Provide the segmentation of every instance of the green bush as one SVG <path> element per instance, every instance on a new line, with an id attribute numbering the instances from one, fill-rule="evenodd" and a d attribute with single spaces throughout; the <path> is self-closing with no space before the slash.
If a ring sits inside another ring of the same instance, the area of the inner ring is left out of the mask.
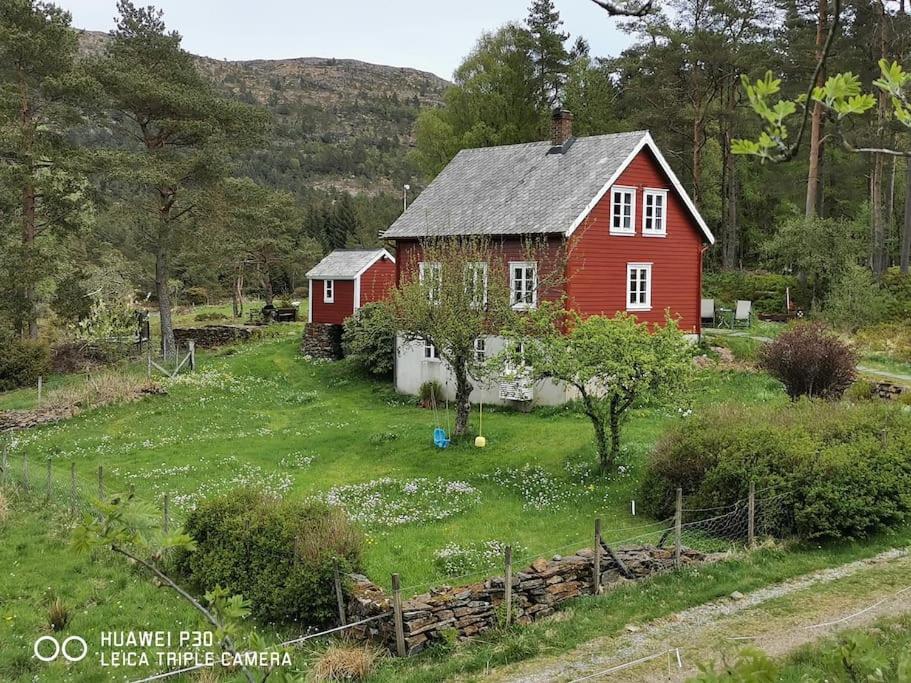
<path id="1" fill-rule="evenodd" d="M 809 302 L 795 277 L 770 273 L 749 271 L 705 272 L 703 279 L 703 297 L 712 298 L 730 305 L 737 300 L 748 300 L 753 302 L 754 311 L 781 314 L 786 313 L 786 291 L 789 287 L 793 302 L 806 308 Z"/>
<path id="2" fill-rule="evenodd" d="M 345 321 L 342 337 L 344 354 L 373 375 L 384 376 L 391 376 L 394 369 L 395 347 L 395 325 L 386 307 L 381 303 L 369 303 L 362 307 Z"/>
<path id="3" fill-rule="evenodd" d="M 911 415 L 901 407 L 883 402 L 831 403 L 804 400 L 785 407 L 717 406 L 685 420 L 662 437 L 647 465 L 640 495 L 646 510 L 658 519 L 673 514 L 676 489 L 682 487 L 688 509 L 730 505 L 745 498 L 751 480 L 760 491 L 769 486 L 788 493 L 779 500 L 770 523 L 774 532 L 812 538 L 862 537 L 882 529 L 895 527 L 911 519 Z"/>
<path id="4" fill-rule="evenodd" d="M 854 332 L 864 326 L 880 323 L 888 318 L 895 305 L 895 301 L 889 292 L 878 284 L 868 268 L 854 265 L 848 268 L 835 282 L 826 300 L 823 312 L 827 320 L 840 327 Z"/>
<path id="5" fill-rule="evenodd" d="M 858 379 L 848 388 L 843 397 L 845 400 L 856 401 L 870 400 L 874 398 L 876 393 L 876 387 L 874 383 L 863 379 Z"/>
<path id="6" fill-rule="evenodd" d="M 202 591 L 220 585 L 251 600 L 253 615 L 266 622 L 300 623 L 309 626 L 323 626 L 334 622 L 337 617 L 337 603 L 334 588 L 334 561 L 338 559 L 342 573 L 360 570 L 363 538 L 350 524 L 343 510 L 320 503 L 304 501 L 281 501 L 253 490 L 242 490 L 205 501 L 190 514 L 184 528 L 196 543 L 196 551 L 181 551 L 174 557 L 175 568 Z"/>
<path id="7" fill-rule="evenodd" d="M 890 298 L 890 305 L 889 318 L 895 320 L 908 320 L 911 316 L 911 274 L 902 274 L 898 268 L 889 268 L 881 280 L 881 286 Z"/>
<path id="8" fill-rule="evenodd" d="M 48 346 L 43 342 L 21 339 L 10 334 L 0 333 L 0 392 L 35 384 L 39 376 L 47 376 L 51 368 L 51 354 Z"/>

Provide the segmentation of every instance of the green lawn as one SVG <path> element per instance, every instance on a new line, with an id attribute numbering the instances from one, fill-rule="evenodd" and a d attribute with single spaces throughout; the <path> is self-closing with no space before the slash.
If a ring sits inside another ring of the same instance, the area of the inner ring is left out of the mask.
<path id="1" fill-rule="evenodd" d="M 378 583 L 388 583 L 391 572 L 400 572 L 405 586 L 415 590 L 448 577 L 434 562 L 434 553 L 448 544 L 476 545 L 489 540 L 513 543 L 518 559 L 588 544 L 594 517 L 602 517 L 609 540 L 636 533 L 625 530 L 652 520 L 629 516 L 639 468 L 662 429 L 673 420 L 684 419 L 674 408 L 636 410 L 625 428 L 625 472 L 605 480 L 596 474 L 590 422 L 570 409 L 543 409 L 528 413 L 485 410 L 484 431 L 490 445 L 485 449 L 474 449 L 472 438 L 441 451 L 432 446 L 433 413 L 416 407 L 412 398 L 396 395 L 388 382 L 367 380 L 348 364 L 311 362 L 298 357 L 296 330 L 289 329 L 288 336 L 201 355 L 198 371 L 167 383 L 169 395 L 90 412 L 64 423 L 20 435 L 11 455 L 19 468 L 23 452 L 29 454 L 33 479 L 49 457 L 53 462 L 55 479 L 62 481 L 74 461 L 83 487 L 94 491 L 97 466 L 104 465 L 107 491 L 124 490 L 132 483 L 139 496 L 160 502 L 166 492 L 178 517 L 202 497 L 248 483 L 297 497 L 333 495 L 352 511 L 368 532 L 366 570 Z M 762 402 L 786 400 L 775 383 L 760 375 L 706 372 L 699 376 L 683 408 L 724 400 Z"/>
<path id="2" fill-rule="evenodd" d="M 15 435 L 12 447 L 13 474 L 20 477 L 24 454 L 28 453 L 33 490 L 31 516 L 19 524 L 14 516 L 1 527 L 0 565 L 13 568 L 0 589 L 0 618 L 13 629 L 9 647 L 0 650 L 0 679 L 31 679 L 35 671 L 22 649 L 46 628 L 46 608 L 54 594 L 62 594 L 85 629 L 98 629 L 113 619 L 122 627 L 174 628 L 196 617 L 168 593 L 154 590 L 117 558 L 76 558 L 66 549 L 67 531 L 59 513 L 41 510 L 46 460 L 52 461 L 55 496 L 61 497 L 71 462 L 75 462 L 82 490 L 95 491 L 97 467 L 103 465 L 107 492 L 134 486 L 139 496 L 159 503 L 167 492 L 174 516 L 180 518 L 199 498 L 249 483 L 296 497 L 327 496 L 344 503 L 367 532 L 366 573 L 385 585 L 391 572 L 400 572 L 407 592 L 416 592 L 434 584 L 467 580 L 450 577 L 434 561 L 435 552 L 452 543 L 467 546 L 493 540 L 513 543 L 519 561 L 589 544 L 594 517 L 602 517 L 608 541 L 642 533 L 636 528 L 652 520 L 629 515 L 642 462 L 663 430 L 691 409 L 721 401 L 762 403 L 787 401 L 780 387 L 762 374 L 702 371 L 686 399 L 673 407 L 636 409 L 624 429 L 624 473 L 604 479 L 597 475 L 590 423 L 571 409 L 541 409 L 528 413 L 485 409 L 486 450 L 473 448 L 473 438 L 442 451 L 432 447 L 433 412 L 417 408 L 412 398 L 396 395 L 388 382 L 366 379 L 349 364 L 307 361 L 297 355 L 299 327 L 274 327 L 277 338 L 200 354 L 198 371 L 166 383 L 170 394 L 88 412 L 67 422 Z M 565 648 L 630 622 L 659 616 L 738 589 L 744 590 L 873 552 L 892 543 L 908 543 L 907 533 L 862 544 L 763 552 L 580 601 L 569 607 L 574 618 L 556 625 L 548 621 L 510 633 L 494 633 L 454 653 L 436 651 L 407 664 L 391 662 L 377 674 L 381 680 L 434 680 Z M 106 680 L 103 671 L 92 669 L 72 680 Z M 489 575 L 495 569 L 479 564 L 470 568 L 474 576 Z"/>

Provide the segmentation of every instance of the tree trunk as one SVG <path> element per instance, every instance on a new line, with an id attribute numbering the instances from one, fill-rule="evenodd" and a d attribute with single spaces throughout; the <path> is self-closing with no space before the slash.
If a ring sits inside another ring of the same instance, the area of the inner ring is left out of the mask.
<path id="1" fill-rule="evenodd" d="M 156 245 L 155 260 L 156 279 L 155 283 L 160 315 L 161 345 L 163 357 L 169 359 L 176 357 L 176 345 L 173 328 L 171 304 L 168 286 L 169 276 L 169 258 L 168 249 L 163 235 L 159 234 L 158 244 Z"/>
<path id="2" fill-rule="evenodd" d="M 456 407 L 456 415 L 454 431 L 454 436 L 463 436 L 467 430 L 470 414 L 470 394 L 472 389 L 466 366 L 465 358 L 456 358 L 452 366 L 456 382 L 456 395 L 455 399 Z"/>
<path id="3" fill-rule="evenodd" d="M 29 263 L 35 259 L 35 244 L 37 235 L 36 196 L 34 187 L 29 181 L 22 189 L 22 234 L 23 254 L 26 261 L 23 268 L 23 272 L 25 283 L 22 291 L 27 310 L 28 338 L 33 339 L 38 339 L 38 315 L 37 308 L 34 264 Z"/>
<path id="4" fill-rule="evenodd" d="M 272 305 L 274 298 L 274 291 L 271 277 L 267 271 L 261 276 L 261 280 L 265 295 L 266 305 Z"/>
<path id="5" fill-rule="evenodd" d="M 905 204 L 904 219 L 902 232 L 900 262 L 901 272 L 905 274 L 909 274 L 909 267 L 911 267 L 911 158 L 906 158 L 906 181 Z"/>
<path id="6" fill-rule="evenodd" d="M 243 283 L 244 279 L 242 271 L 239 269 L 234 278 L 234 284 L 232 292 L 232 301 L 233 315 L 236 319 L 242 317 L 243 313 L 243 307 L 244 303 L 243 298 Z"/>
<path id="7" fill-rule="evenodd" d="M 882 276 L 886 268 L 885 235 L 883 197 L 883 182 L 884 158 L 882 154 L 876 153 L 873 159 L 873 170 L 870 189 L 871 193 L 872 251 L 872 268 L 874 275 L 878 278 Z"/>
<path id="8" fill-rule="evenodd" d="M 596 447 L 599 459 L 599 465 L 602 473 L 607 473 L 612 465 L 612 448 L 613 442 L 609 442 L 607 436 L 607 431 L 601 415 L 595 408 L 593 400 L 584 386 L 575 385 L 581 397 L 585 414 L 589 417 L 594 430 Z"/>
<path id="9" fill-rule="evenodd" d="M 823 107 L 821 103 L 815 103 L 812 111 L 810 137 L 809 164 L 806 193 L 805 214 L 808 218 L 818 215 L 819 198 L 819 178 L 822 153 L 823 119 Z M 816 59 L 821 61 L 828 30 L 828 0 L 819 0 L 818 9 L 818 18 L 816 40 Z M 816 86 L 822 86 L 825 81 L 825 70 L 822 69 L 816 82 Z"/>
<path id="10" fill-rule="evenodd" d="M 610 424 L 611 440 L 611 447 L 610 466 L 616 463 L 620 455 L 620 422 L 621 412 L 619 408 L 619 401 L 615 396 L 611 402 Z"/>
<path id="11" fill-rule="evenodd" d="M 873 170 L 871 182 L 872 244 L 872 269 L 878 280 L 883 274 L 887 267 L 884 195 L 885 155 L 878 153 L 873 154 Z M 886 127 L 886 115 L 889 105 L 888 95 L 884 92 L 880 91 L 878 99 L 877 118 L 877 138 L 883 141 Z M 880 42 L 880 57 L 885 59 L 887 55 L 885 8 L 883 2 L 878 2 L 878 26 Z"/>
<path id="12" fill-rule="evenodd" d="M 723 167 L 724 185 L 724 199 L 725 238 L 722 251 L 722 264 L 725 269 L 732 269 L 736 267 L 738 255 L 740 251 L 740 237 L 737 200 L 737 180 L 735 155 L 731 151 L 731 131 L 729 127 L 724 131 L 723 146 L 724 163 Z"/>

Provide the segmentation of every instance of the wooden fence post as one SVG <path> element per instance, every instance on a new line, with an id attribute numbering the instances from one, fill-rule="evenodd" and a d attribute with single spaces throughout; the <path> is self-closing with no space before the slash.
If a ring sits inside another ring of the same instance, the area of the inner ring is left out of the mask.
<path id="1" fill-rule="evenodd" d="M 42 400 L 43 381 L 43 377 L 39 375 L 37 382 L 37 403 L 40 408 Z"/>
<path id="2" fill-rule="evenodd" d="M 195 346 L 195 340 L 189 340 L 188 344 L 190 361 L 189 362 L 189 366 L 191 371 L 195 371 L 196 367 Z"/>
<path id="3" fill-rule="evenodd" d="M 675 547 L 674 562 L 676 570 L 680 568 L 681 561 L 682 539 L 682 523 L 683 501 L 682 488 L 677 488 L 676 495 L 675 533 Z"/>
<path id="4" fill-rule="evenodd" d="M 71 516 L 75 517 L 76 514 L 77 500 L 76 471 L 76 466 L 75 461 L 71 462 L 70 475 L 70 508 Z"/>
<path id="5" fill-rule="evenodd" d="M 405 657 L 406 653 L 404 633 L 401 594 L 400 577 L 398 573 L 392 573 L 393 603 L 394 621 L 397 655 L 400 657 Z"/>
<path id="6" fill-rule="evenodd" d="M 347 624 L 345 602 L 342 588 L 342 584 L 338 560 L 337 557 L 334 561 L 334 582 L 339 616 L 340 626 L 344 626 Z"/>
<path id="7" fill-rule="evenodd" d="M 163 532 L 168 535 L 169 532 L 169 496 L 166 492 L 163 497 Z"/>
<path id="8" fill-rule="evenodd" d="M 103 465 L 99 465 L 98 470 L 98 487 L 99 499 L 102 500 L 104 499 L 103 472 Z"/>
<path id="9" fill-rule="evenodd" d="M 46 503 L 49 504 L 51 500 L 52 494 L 52 462 L 49 457 L 47 461 L 46 484 Z"/>
<path id="10" fill-rule="evenodd" d="M 512 620 L 512 549 L 511 545 L 507 545 L 504 554 L 504 591 L 505 613 L 505 626 L 510 627 Z"/>
<path id="11" fill-rule="evenodd" d="M 602 547 L 601 518 L 595 519 L 594 536 L 594 549 L 593 580 L 593 594 L 598 596 L 601 592 L 601 553 Z"/>
<path id="12" fill-rule="evenodd" d="M 750 481 L 749 486 L 748 509 L 747 540 L 748 547 L 752 548 L 755 543 L 755 483 Z"/>

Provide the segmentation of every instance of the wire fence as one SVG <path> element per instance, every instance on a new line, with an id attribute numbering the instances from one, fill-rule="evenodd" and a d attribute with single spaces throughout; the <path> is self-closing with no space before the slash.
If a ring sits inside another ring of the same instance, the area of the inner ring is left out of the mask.
<path id="1" fill-rule="evenodd" d="M 768 487 L 757 492 L 751 485 L 748 496 L 729 505 L 695 508 L 686 508 L 682 491 L 678 490 L 675 514 L 668 518 L 621 527 L 602 527 L 601 520 L 595 520 L 591 534 L 561 541 L 560 545 L 545 549 L 523 550 L 521 556 L 513 558 L 510 546 L 506 551 L 504 576 L 512 571 L 511 566 L 523 567 L 540 557 L 571 555 L 590 548 L 598 559 L 628 549 L 646 547 L 673 554 L 675 568 L 682 565 L 681 556 L 688 552 L 710 553 L 753 547 L 759 538 L 771 536 L 777 530 L 783 528 L 790 512 L 790 496 L 786 486 Z M 133 493 L 132 484 L 123 487 L 121 482 L 109 478 L 102 465 L 93 470 L 78 467 L 75 461 L 30 459 L 27 449 L 12 453 L 9 443 L 0 447 L 0 485 L 12 487 L 31 498 L 56 507 L 76 521 L 86 514 L 97 514 L 95 504 L 116 494 Z M 348 623 L 346 597 L 337 578 L 335 588 L 339 606 L 339 626 L 315 633 L 307 633 L 283 643 L 283 647 L 297 645 L 315 638 L 340 634 L 366 623 L 392 616 L 401 621 L 403 592 L 411 595 L 437 588 L 442 584 L 458 585 L 462 582 L 493 579 L 498 566 L 494 564 L 477 568 L 473 571 L 439 580 L 401 586 L 398 573 L 392 576 L 394 611 Z M 150 513 L 159 517 L 158 525 L 164 532 L 176 530 L 183 523 L 179 515 L 176 519 L 169 496 L 165 492 L 151 502 Z M 600 592 L 600 578 L 595 578 L 594 592 Z M 287 560 L 288 552 L 271 551 Z M 402 641 L 404 636 L 397 632 L 397 640 Z M 399 654 L 405 649 L 399 641 Z"/>

